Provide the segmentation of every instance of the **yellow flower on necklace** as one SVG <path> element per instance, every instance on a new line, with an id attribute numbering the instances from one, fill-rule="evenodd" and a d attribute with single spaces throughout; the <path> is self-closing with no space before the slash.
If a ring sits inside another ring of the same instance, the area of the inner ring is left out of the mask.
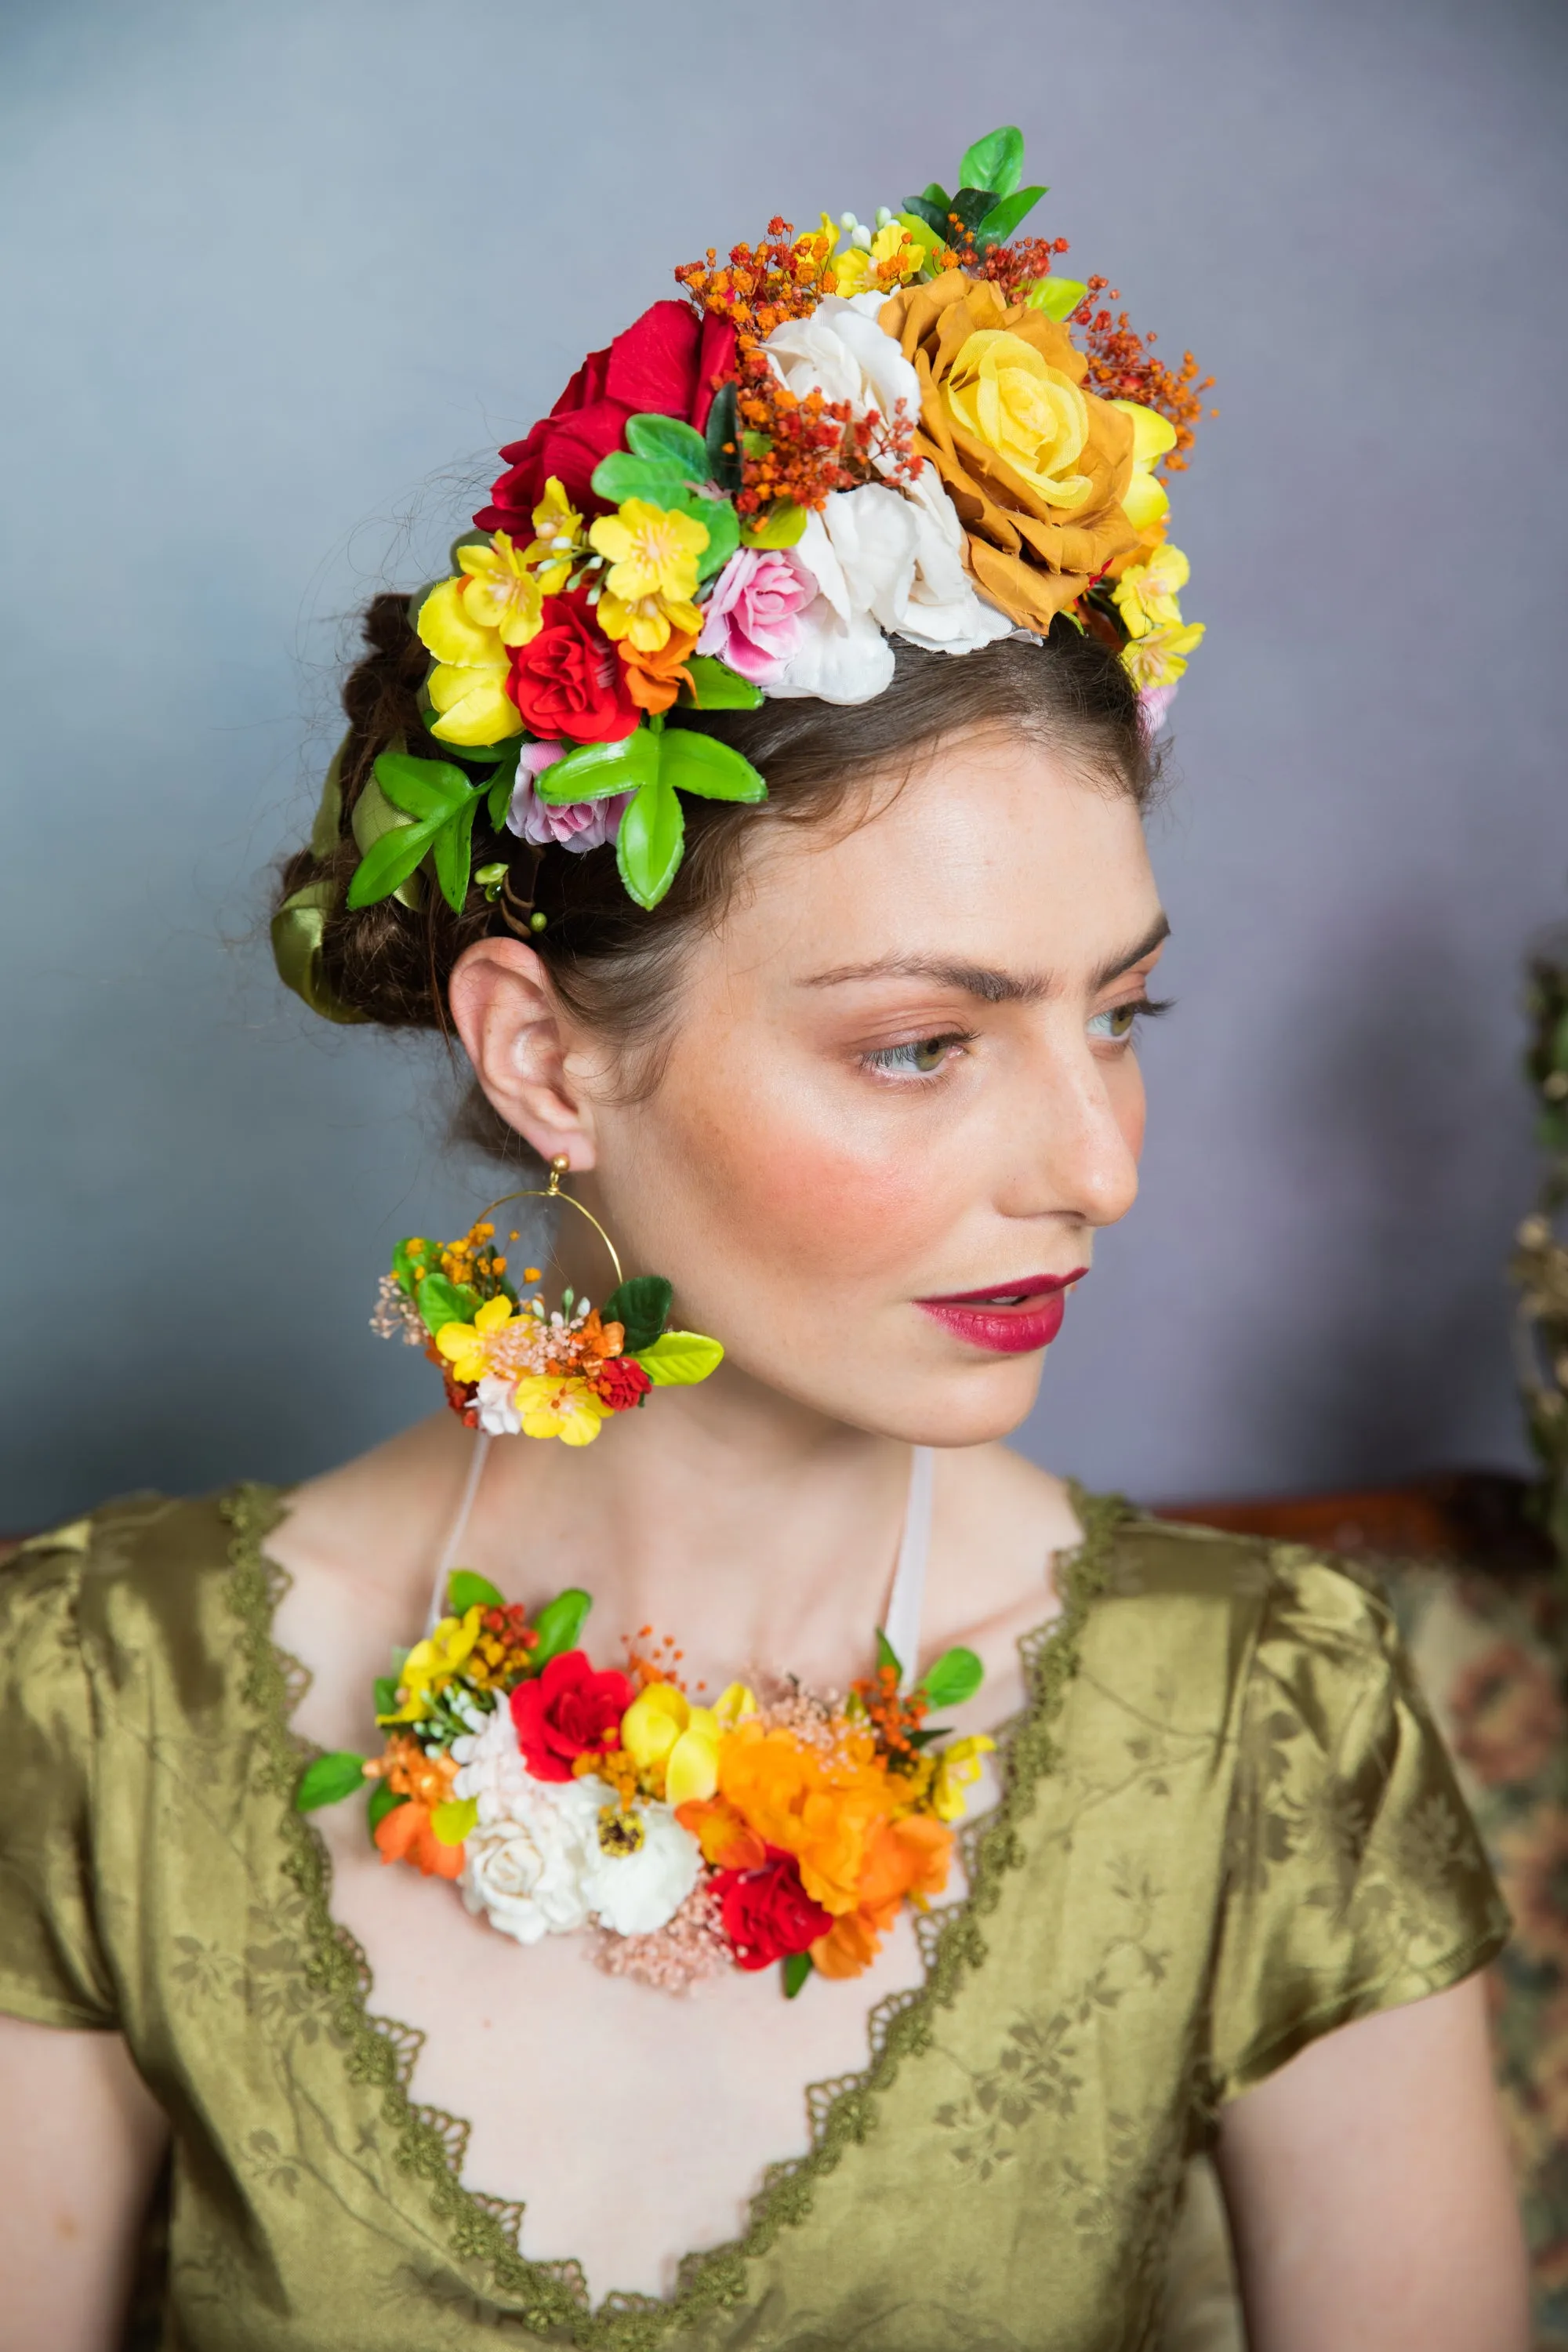
<path id="1" fill-rule="evenodd" d="M 1170 543 L 1154 547 L 1144 562 L 1128 567 L 1110 592 L 1131 637 L 1142 638 L 1154 630 L 1181 625 L 1178 594 L 1190 579 L 1190 565 L 1184 552 Z"/>
<path id="2" fill-rule="evenodd" d="M 521 717 L 505 691 L 509 667 L 509 651 L 498 629 L 479 624 L 468 614 L 463 601 L 468 574 L 444 580 L 425 600 L 417 615 L 416 634 L 436 660 L 426 680 L 430 701 L 439 715 L 429 730 L 436 738 L 462 746 L 480 746 L 497 742 L 522 731 Z"/>
<path id="3" fill-rule="evenodd" d="M 559 478 L 548 478 L 543 495 L 531 515 L 536 536 L 525 551 L 523 561 L 532 567 L 542 593 L 546 596 L 559 593 L 566 587 L 582 539 L 583 516 L 571 506 Z"/>
<path id="4" fill-rule="evenodd" d="M 537 635 L 542 625 L 542 587 L 506 531 L 497 531 L 489 542 L 465 544 L 457 551 L 463 577 L 459 593 L 466 615 L 478 628 L 493 630 L 503 646 L 526 645 Z"/>
<path id="5" fill-rule="evenodd" d="M 376 1717 L 379 1724 L 418 1721 L 431 1711 L 430 1694 L 444 1687 L 463 1667 L 479 1640 L 483 1610 L 478 1603 L 460 1617 L 443 1618 L 432 1633 L 411 1649 L 398 1674 L 399 1690 L 405 1695 L 395 1713 Z"/>
<path id="6" fill-rule="evenodd" d="M 654 1682 L 647 1685 L 622 1718 L 621 1742 L 673 1807 L 710 1798 L 716 1790 L 722 1727 L 716 1711 L 694 1705 L 672 1684 Z"/>
<path id="7" fill-rule="evenodd" d="M 1110 404 L 1128 415 L 1133 428 L 1133 473 L 1121 504 L 1131 526 L 1142 534 L 1148 531 L 1166 516 L 1170 499 L 1164 484 L 1156 478 L 1152 468 L 1176 446 L 1176 428 L 1164 417 L 1145 405 L 1127 400 L 1114 400 Z"/>
<path id="8" fill-rule="evenodd" d="M 636 650 L 646 653 L 662 650 L 674 629 L 698 635 L 703 620 L 694 602 L 700 556 L 709 544 L 709 528 L 693 516 L 633 498 L 625 501 L 615 515 L 599 517 L 589 529 L 591 544 L 610 562 L 596 610 L 600 627 L 612 639 L 628 639 Z"/>
<path id="9" fill-rule="evenodd" d="M 524 1434 L 536 1439 L 558 1438 L 570 1446 L 583 1446 L 595 1441 L 608 1410 L 584 1380 L 574 1375 L 530 1374 L 519 1380 L 514 1398 Z"/>
<path id="10" fill-rule="evenodd" d="M 1140 692 L 1176 683 L 1187 669 L 1187 656 L 1204 638 L 1206 625 L 1201 623 L 1154 630 L 1123 646 L 1121 658 Z"/>
<path id="11" fill-rule="evenodd" d="M 967 1807 L 964 1791 L 980 1779 L 982 1756 L 994 1750 L 995 1743 L 990 1737 L 980 1735 L 960 1738 L 938 1753 L 930 1798 L 931 1809 L 944 1823 L 962 1819 Z"/>
<path id="12" fill-rule="evenodd" d="M 455 1379 L 467 1385 L 477 1384 L 491 1368 L 491 1336 L 510 1322 L 512 1312 L 510 1302 L 504 1295 L 496 1296 L 479 1307 L 470 1325 L 454 1321 L 441 1326 L 436 1335 L 437 1349 L 453 1363 Z"/>
<path id="13" fill-rule="evenodd" d="M 1047 505 L 1073 512 L 1086 503 L 1093 486 L 1089 476 L 1074 471 L 1089 436 L 1089 415 L 1085 396 L 1066 373 L 1051 365 L 1033 345 L 1007 330 L 984 329 L 971 332 L 958 352 L 942 390 L 947 407 L 959 425 L 1004 461 Z"/>

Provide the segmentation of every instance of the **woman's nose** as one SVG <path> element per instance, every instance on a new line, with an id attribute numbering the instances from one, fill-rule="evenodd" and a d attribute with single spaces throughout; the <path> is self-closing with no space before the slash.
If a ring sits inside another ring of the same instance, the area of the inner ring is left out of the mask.
<path id="1" fill-rule="evenodd" d="M 1086 1048 L 1053 1059 L 1032 1095 L 1026 1113 L 1012 1128 L 1007 1154 L 1018 1171 L 1003 1206 L 1014 1214 L 1067 1216 L 1096 1228 L 1114 1223 L 1131 1208 L 1138 1191 L 1138 1150 L 1142 1128 L 1142 1094 L 1135 1067 L 1118 1066 L 1114 1079 Z"/>

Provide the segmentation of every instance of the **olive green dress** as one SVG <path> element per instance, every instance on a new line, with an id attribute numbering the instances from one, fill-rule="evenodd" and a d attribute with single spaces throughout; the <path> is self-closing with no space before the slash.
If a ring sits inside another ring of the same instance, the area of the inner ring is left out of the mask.
<path id="1" fill-rule="evenodd" d="M 125 1503 L 29 1545 L 0 1581 L 0 2010 L 58 2026 L 120 2031 L 174 2126 L 165 2343 L 195 2352 L 481 2352 L 500 2340 L 662 2352 L 1130 2352 L 1151 2342 L 1184 2162 L 1212 2139 L 1218 2106 L 1334 2026 L 1454 1983 L 1505 1941 L 1507 1917 L 1381 1601 L 1353 1574 L 1303 1549 L 1159 1524 L 1082 1497 L 1087 1542 L 1063 1572 L 1064 1612 L 1025 1644 L 1033 1699 L 1005 1739 L 1004 1798 L 968 1834 L 969 1898 L 923 1921 L 927 1981 L 876 2013 L 866 2073 L 811 2091 L 811 2152 L 769 2175 L 742 2240 L 688 2258 L 673 2301 L 619 2295 L 593 2309 L 571 2264 L 535 2265 L 517 2251 L 521 2213 L 459 2185 L 463 2126 L 411 2101 L 416 2036 L 376 2016 L 363 1958 L 333 1920 L 323 1847 L 289 1800 L 305 1754 L 287 1718 L 300 1676 L 269 1641 L 281 1576 L 263 1554 L 279 1498 L 251 1486 L 213 1501 Z"/>

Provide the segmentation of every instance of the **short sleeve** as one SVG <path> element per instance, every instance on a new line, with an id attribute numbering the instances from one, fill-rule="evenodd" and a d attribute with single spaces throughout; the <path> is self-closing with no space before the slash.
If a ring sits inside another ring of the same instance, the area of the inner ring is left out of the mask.
<path id="1" fill-rule="evenodd" d="M 34 1541 L 0 1567 L 0 2012 L 49 2025 L 105 2030 L 116 2026 L 110 1974 L 95 1929 L 91 1819 L 94 1770 L 93 1703 L 78 1633 L 77 1607 L 82 1563 L 91 1538 L 87 1522 Z"/>
<path id="2" fill-rule="evenodd" d="M 1385 1605 L 1349 1570 L 1281 1547 L 1277 1550 L 1241 1703 L 1211 2012 L 1211 2080 L 1220 2101 L 1261 2080 L 1320 2035 L 1361 2017 L 1455 1984 L 1495 1956 L 1507 1940 L 1510 1925 L 1481 1844 Z"/>

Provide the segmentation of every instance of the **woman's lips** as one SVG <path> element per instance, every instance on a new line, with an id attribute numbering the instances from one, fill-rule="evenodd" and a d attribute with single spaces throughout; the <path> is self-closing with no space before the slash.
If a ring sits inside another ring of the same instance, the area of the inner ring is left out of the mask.
<path id="1" fill-rule="evenodd" d="M 1050 1345 L 1061 1328 L 1067 1291 L 1083 1278 L 1089 1269 L 1081 1266 L 1067 1276 L 1036 1276 L 1016 1284 L 994 1286 L 987 1289 L 919 1300 L 914 1303 L 960 1339 L 992 1352 L 1031 1353 Z"/>

